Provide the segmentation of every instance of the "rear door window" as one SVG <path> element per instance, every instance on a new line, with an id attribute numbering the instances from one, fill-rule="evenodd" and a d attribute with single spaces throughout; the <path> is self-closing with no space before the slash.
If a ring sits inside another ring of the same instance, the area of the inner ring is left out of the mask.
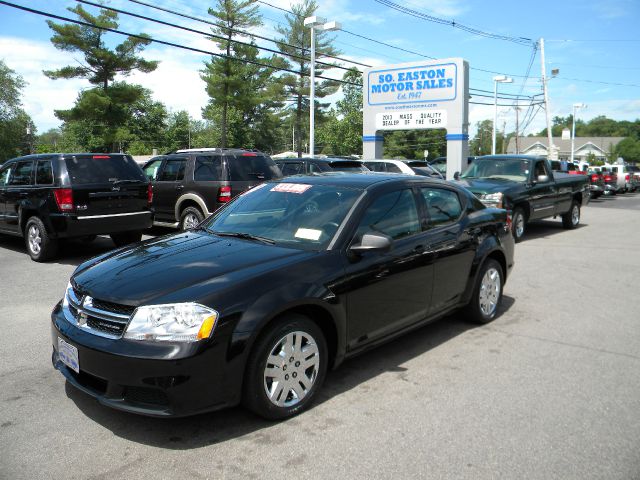
<path id="1" fill-rule="evenodd" d="M 186 158 L 175 158 L 166 160 L 165 164 L 160 174 L 159 173 L 158 181 L 180 181 L 184 179 L 184 174 L 186 166 Z"/>
<path id="2" fill-rule="evenodd" d="M 226 157 L 228 165 L 230 178 L 231 181 L 245 181 L 268 180 L 282 177 L 281 172 L 271 158 L 265 156 L 252 154 L 238 155 L 231 155 Z"/>
<path id="3" fill-rule="evenodd" d="M 157 180 L 158 174 L 160 168 L 162 163 L 162 159 L 152 161 L 144 167 L 144 172 L 148 179 L 152 181 Z"/>
<path id="4" fill-rule="evenodd" d="M 97 154 L 95 155 L 84 155 L 70 156 L 65 158 L 66 167 L 72 184 L 112 183 L 119 180 L 137 180 L 143 182 L 147 181 L 141 168 L 137 165 L 133 159 L 125 155 L 119 155 Z"/>
<path id="5" fill-rule="evenodd" d="M 32 184 L 33 160 L 29 160 L 27 161 L 22 161 L 16 162 L 13 172 L 9 179 L 8 184 L 12 186 L 19 186 L 28 185 Z"/>
<path id="6" fill-rule="evenodd" d="M 388 163 L 385 163 L 387 171 L 393 173 L 402 173 L 402 170 L 396 165 L 392 163 L 386 162 Z"/>
<path id="7" fill-rule="evenodd" d="M 421 188 L 421 192 L 426 203 L 429 219 L 429 226 L 434 227 L 449 224 L 455 222 L 460 216 L 462 212 L 462 208 L 460 200 L 457 194 L 453 191 L 437 188 Z"/>
<path id="8" fill-rule="evenodd" d="M 301 162 L 288 162 L 280 165 L 280 169 L 281 169 L 283 176 L 287 176 L 299 174 L 305 174 L 304 168 L 304 164 Z"/>
<path id="9" fill-rule="evenodd" d="M 48 160 L 38 160 L 36 166 L 36 185 L 52 185 L 54 182 L 51 160 L 47 159 Z"/>
<path id="10" fill-rule="evenodd" d="M 213 156 L 197 156 L 195 161 L 194 178 L 195 181 L 217 181 L 222 180 L 222 163 L 220 154 Z"/>

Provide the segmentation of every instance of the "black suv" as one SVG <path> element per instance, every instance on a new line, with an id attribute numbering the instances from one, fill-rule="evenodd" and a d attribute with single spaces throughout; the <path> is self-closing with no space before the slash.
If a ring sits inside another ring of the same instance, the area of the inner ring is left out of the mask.
<path id="1" fill-rule="evenodd" d="M 122 154 L 98 154 L 88 153 L 66 154 L 49 154 L 31 155 L 9 160 L 0 167 L 0 232 L 24 237 L 29 255 L 36 261 L 44 261 L 53 257 L 57 253 L 58 240 L 76 237 L 95 238 L 96 235 L 110 234 L 116 246 L 141 240 L 142 230 L 152 226 L 151 186 L 141 169 L 130 156 Z"/>
<path id="2" fill-rule="evenodd" d="M 239 194 L 265 181 L 281 178 L 282 174 L 271 158 L 262 152 L 237 149 L 204 148 L 183 150 L 153 158 L 144 165 L 143 169 L 153 186 L 153 204 L 155 211 L 155 225 L 181 228 L 185 230 L 194 227 L 213 212 Z"/>
<path id="3" fill-rule="evenodd" d="M 324 158 L 316 158 L 305 157 L 301 158 L 292 158 L 280 159 L 274 160 L 282 172 L 283 176 L 288 176 L 302 174 L 315 174 L 334 171 L 347 171 L 352 173 L 365 172 L 370 171 L 361 160 L 354 159 L 332 158 L 334 157 Z"/>

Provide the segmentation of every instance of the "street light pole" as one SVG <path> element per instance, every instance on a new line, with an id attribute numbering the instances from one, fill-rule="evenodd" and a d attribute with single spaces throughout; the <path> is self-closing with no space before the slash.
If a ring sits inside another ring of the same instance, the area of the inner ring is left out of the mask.
<path id="1" fill-rule="evenodd" d="M 497 113 L 497 87 L 498 83 L 512 83 L 513 79 L 504 75 L 500 75 L 493 78 L 494 82 L 494 115 L 492 135 L 492 147 L 491 154 L 495 156 L 496 150 L 496 135 Z"/>
<path id="2" fill-rule="evenodd" d="M 311 28 L 310 72 L 310 104 L 309 149 L 310 158 L 314 158 L 315 152 L 315 134 L 314 130 L 315 126 L 315 32 L 316 28 L 325 31 L 339 30 L 341 26 L 337 21 L 327 22 L 324 18 L 316 16 L 312 16 L 304 19 L 304 25 Z"/>
<path id="3" fill-rule="evenodd" d="M 576 120 L 575 118 L 576 114 L 576 110 L 580 108 L 586 108 L 587 105 L 583 103 L 574 103 L 573 106 L 572 125 L 571 148 L 570 162 L 574 162 L 574 157 L 575 135 L 575 128 Z"/>

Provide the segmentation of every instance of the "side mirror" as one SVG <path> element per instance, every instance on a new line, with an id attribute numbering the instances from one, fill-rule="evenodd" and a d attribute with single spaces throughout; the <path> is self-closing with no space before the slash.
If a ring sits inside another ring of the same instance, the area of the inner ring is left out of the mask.
<path id="1" fill-rule="evenodd" d="M 460 172 L 458 171 L 457 170 L 454 174 L 454 180 L 459 180 L 460 176 Z"/>
<path id="2" fill-rule="evenodd" d="M 540 183 L 545 183 L 549 181 L 549 176 L 547 175 L 541 175 L 537 176 L 537 182 Z"/>
<path id="3" fill-rule="evenodd" d="M 357 254 L 361 254 L 365 252 L 388 252 L 391 248 L 392 242 L 391 238 L 383 234 L 377 233 L 365 233 L 360 244 L 354 245 L 350 248 L 350 251 Z"/>

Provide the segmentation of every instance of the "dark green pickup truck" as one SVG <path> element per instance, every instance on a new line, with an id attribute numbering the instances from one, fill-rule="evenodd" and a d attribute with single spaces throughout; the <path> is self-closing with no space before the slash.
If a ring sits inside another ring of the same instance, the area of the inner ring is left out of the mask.
<path id="1" fill-rule="evenodd" d="M 494 155 L 476 158 L 470 166 L 457 180 L 478 197 L 485 205 L 506 209 L 511 212 L 513 234 L 517 243 L 522 239 L 528 221 L 561 216 L 564 228 L 574 228 L 579 224 L 581 206 L 586 205 L 589 199 L 589 178 L 585 175 L 570 175 L 552 171 L 550 164 L 544 157 L 521 155 Z"/>

